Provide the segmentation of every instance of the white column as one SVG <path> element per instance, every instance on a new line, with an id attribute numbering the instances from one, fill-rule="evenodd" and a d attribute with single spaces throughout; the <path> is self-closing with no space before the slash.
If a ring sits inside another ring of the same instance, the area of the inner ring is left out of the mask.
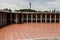
<path id="1" fill-rule="evenodd" d="M 2 24 L 4 24 L 4 14 L 2 12 L 2 19 L 3 17 Z"/>
<path id="2" fill-rule="evenodd" d="M 55 24 L 56 22 L 56 13 L 55 15 Z"/>
<path id="3" fill-rule="evenodd" d="M 36 14 L 36 24 L 37 22 L 37 12 Z"/>
<path id="4" fill-rule="evenodd" d="M 33 21 L 33 14 L 31 14 L 31 24 Z"/>
<path id="5" fill-rule="evenodd" d="M 2 23 L 2 12 L 1 14 L 1 25 Z"/>
<path id="6" fill-rule="evenodd" d="M 59 24 L 60 22 L 60 13 L 59 15 Z"/>
<path id="7" fill-rule="evenodd" d="M 4 13 L 4 21 L 6 25 L 6 13 Z"/>
<path id="8" fill-rule="evenodd" d="M 0 25 L 1 23 L 1 12 L 0 14 Z"/>
<path id="9" fill-rule="evenodd" d="M 41 13 L 40 15 L 40 18 L 39 19 L 41 24 Z"/>
<path id="10" fill-rule="evenodd" d="M 11 12 L 10 18 L 11 24 L 12 22 L 12 14 Z"/>
<path id="11" fill-rule="evenodd" d="M 51 22 L 51 12 L 50 14 L 50 24 Z"/>
<path id="12" fill-rule="evenodd" d="M 7 23 L 7 14 L 5 14 L 5 18 L 6 16 L 5 21 L 6 19 L 6 25 Z"/>
<path id="13" fill-rule="evenodd" d="M 3 12 L 2 14 L 2 21 L 1 19 L 3 25 Z"/>
<path id="14" fill-rule="evenodd" d="M 27 15 L 27 24 L 28 22 L 28 13 Z"/>
<path id="15" fill-rule="evenodd" d="M 5 23 L 5 12 L 4 14 L 4 25 Z"/>
<path id="16" fill-rule="evenodd" d="M 3 12 L 3 24 L 5 24 L 5 23 L 4 17 L 5 19 L 4 15 L 5 16 Z"/>
<path id="17" fill-rule="evenodd" d="M 19 15 L 17 13 L 17 23 L 19 23 Z"/>
<path id="18" fill-rule="evenodd" d="M 42 13 L 41 15 L 41 24 L 42 22 Z"/>
<path id="19" fill-rule="evenodd" d="M 2 12 L 2 24 L 4 24 L 4 14 Z"/>
<path id="20" fill-rule="evenodd" d="M 23 22 L 24 17 L 23 19 L 23 13 L 22 16 L 22 24 Z"/>
<path id="21" fill-rule="evenodd" d="M 5 25 L 7 23 L 6 18 L 6 12 L 5 15 Z"/>
<path id="22" fill-rule="evenodd" d="M 5 12 L 5 24 L 7 24 L 7 14 Z"/>
<path id="23" fill-rule="evenodd" d="M 15 20 L 17 24 L 18 22 L 18 15 L 16 13 L 16 20 Z"/>
<path id="24" fill-rule="evenodd" d="M 45 23 L 47 23 L 47 14 L 45 14 Z"/>

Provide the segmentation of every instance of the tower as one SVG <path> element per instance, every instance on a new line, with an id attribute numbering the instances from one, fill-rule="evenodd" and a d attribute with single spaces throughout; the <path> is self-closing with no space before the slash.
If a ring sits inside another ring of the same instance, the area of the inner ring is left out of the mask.
<path id="1" fill-rule="evenodd" d="M 31 3 L 29 3 L 30 7 L 31 10 Z"/>

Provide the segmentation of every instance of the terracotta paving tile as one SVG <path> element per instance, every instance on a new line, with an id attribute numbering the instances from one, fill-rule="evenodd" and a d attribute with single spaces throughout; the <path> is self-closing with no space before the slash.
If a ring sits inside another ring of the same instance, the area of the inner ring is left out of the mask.
<path id="1" fill-rule="evenodd" d="M 1 29 L 0 30 L 0 40 L 17 40 L 26 39 L 30 39 L 41 38 L 54 37 L 59 37 L 60 35 L 60 24 L 56 23 L 48 24 L 50 23 L 25 23 L 23 24 L 13 24 L 5 27 Z"/>

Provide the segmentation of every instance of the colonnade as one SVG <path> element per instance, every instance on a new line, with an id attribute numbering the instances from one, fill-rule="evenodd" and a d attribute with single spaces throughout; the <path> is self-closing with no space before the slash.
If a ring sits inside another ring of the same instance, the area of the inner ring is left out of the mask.
<path id="1" fill-rule="evenodd" d="M 34 16 L 33 16 L 34 14 L 30 14 L 31 15 L 31 17 L 29 17 L 29 14 L 25 14 L 26 15 L 26 18 L 24 17 L 24 14 L 22 15 L 22 18 L 23 20 L 22 20 L 24 22 L 25 19 L 28 24 L 29 20 L 31 20 L 31 23 L 34 22 L 34 19 L 36 23 L 38 23 L 38 19 L 40 23 L 60 23 L 60 14 L 56 15 L 56 14 L 50 14 L 48 15 L 48 14 L 44 14 L 45 16 L 43 17 L 43 14 L 39 14 L 40 15 L 40 18 L 38 18 L 38 14 L 37 13 L 35 14 L 36 17 L 35 18 L 33 18 Z M 49 16 L 49 19 L 48 16 Z M 58 15 L 58 18 L 57 18 Z M 50 16 L 49 15 L 50 15 Z M 54 16 L 53 16 L 54 15 Z M 54 17 L 54 18 L 53 18 Z M 30 19 L 29 19 L 30 18 Z"/>
<path id="2" fill-rule="evenodd" d="M 26 23 L 30 23 L 28 22 L 33 23 L 60 23 L 60 14 L 58 13 L 20 13 L 22 14 L 18 13 L 13 13 L 15 14 L 11 13 L 10 12 L 9 16 L 7 16 L 7 13 L 0 13 L 0 24 L 8 24 L 8 22 L 13 23 L 14 20 L 14 23 L 21 23 L 19 22 Z M 8 18 L 6 17 L 10 17 Z M 13 15 L 12 16 L 12 14 L 13 14 Z M 21 20 L 21 21 L 20 22 L 20 20 Z"/>
<path id="3" fill-rule="evenodd" d="M 4 13 L 0 13 L 0 25 L 3 25 L 7 23 L 6 20 L 6 14 Z"/>

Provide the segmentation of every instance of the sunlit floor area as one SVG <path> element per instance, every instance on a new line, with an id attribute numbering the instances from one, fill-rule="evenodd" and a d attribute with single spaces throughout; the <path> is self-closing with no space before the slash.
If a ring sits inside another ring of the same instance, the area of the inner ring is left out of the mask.
<path id="1" fill-rule="evenodd" d="M 58 23 L 26 23 L 22 24 L 13 24 L 5 27 L 1 29 L 0 30 L 0 40 L 20 40 L 23 39 L 21 40 L 26 39 L 31 39 L 42 38 L 46 38 L 55 37 L 59 37 L 60 35 L 60 24 Z"/>

